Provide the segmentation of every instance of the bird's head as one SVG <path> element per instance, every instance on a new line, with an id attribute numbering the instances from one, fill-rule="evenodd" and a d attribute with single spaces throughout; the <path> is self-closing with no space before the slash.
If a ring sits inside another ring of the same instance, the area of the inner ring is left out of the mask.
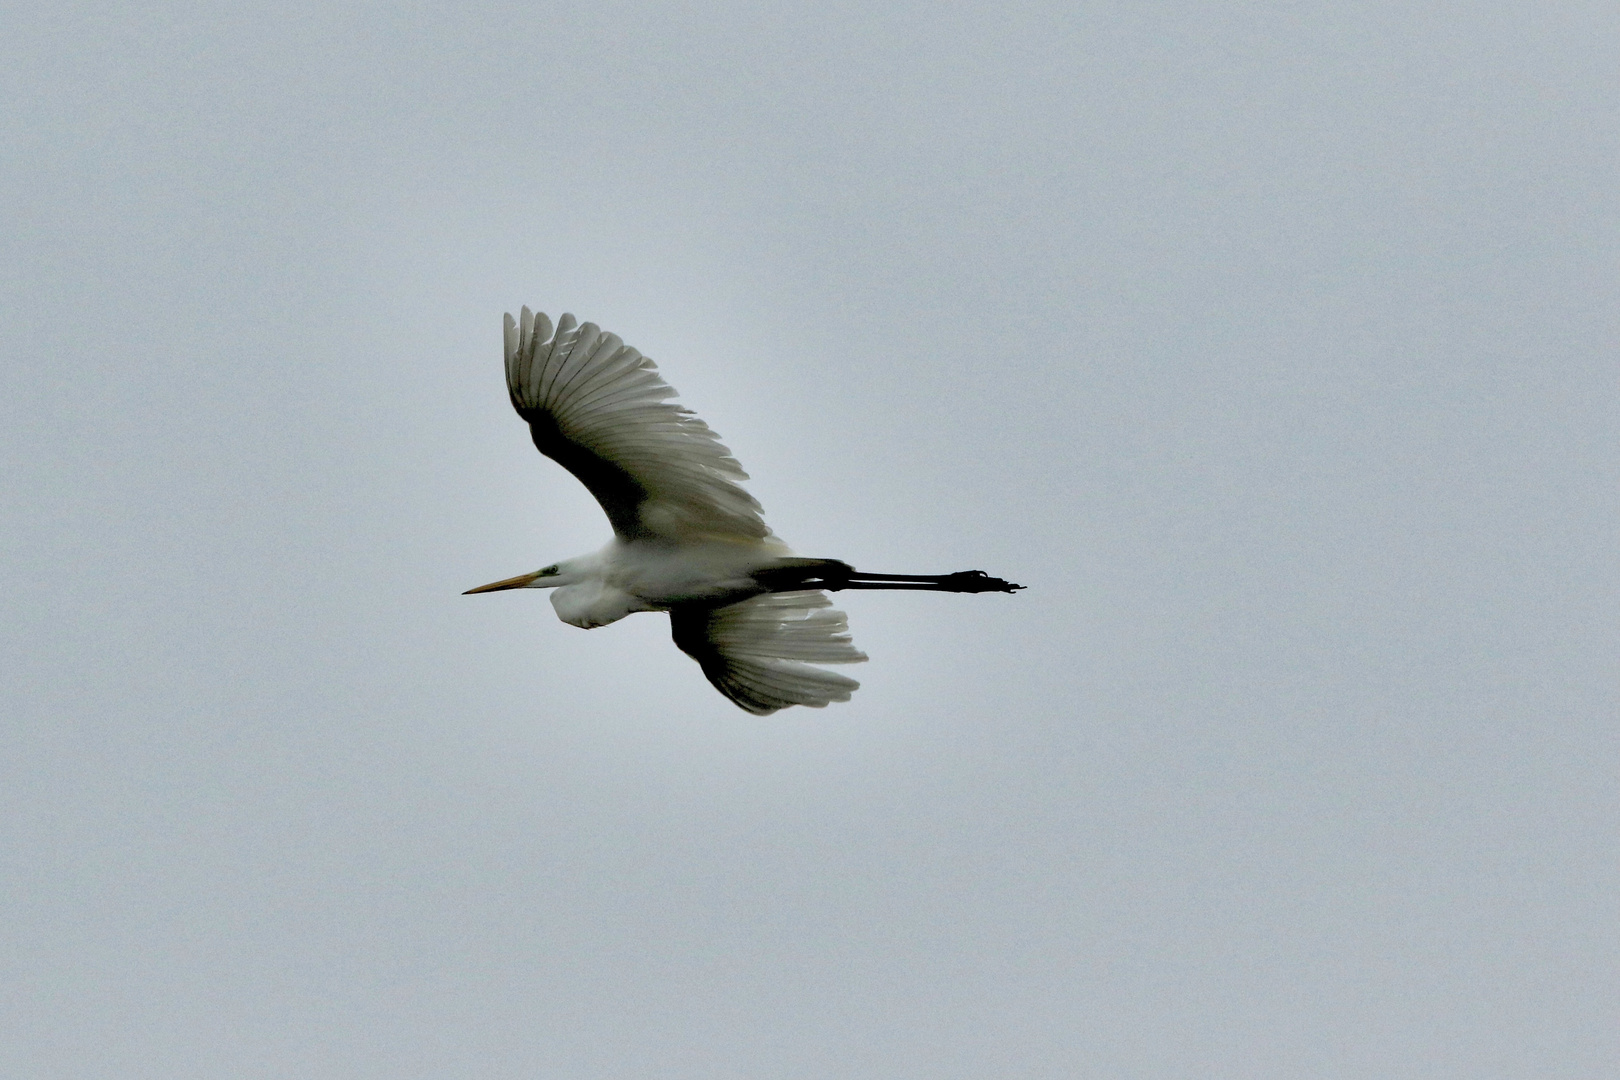
<path id="1" fill-rule="evenodd" d="M 576 578 L 569 561 L 551 565 L 534 572 L 480 586 L 466 591 L 463 595 L 523 588 L 550 588 L 571 584 Z"/>

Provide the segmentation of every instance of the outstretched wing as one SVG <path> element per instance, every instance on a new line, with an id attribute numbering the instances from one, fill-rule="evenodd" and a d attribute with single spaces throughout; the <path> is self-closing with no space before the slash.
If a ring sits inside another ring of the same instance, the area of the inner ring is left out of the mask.
<path id="1" fill-rule="evenodd" d="M 672 635 L 678 647 L 698 661 L 705 675 L 722 694 L 750 713 L 764 716 L 795 704 L 818 708 L 834 701 L 847 701 L 860 684 L 856 680 L 810 665 L 866 661 L 867 657 L 851 645 L 846 614 L 832 609 L 827 595 L 817 590 L 766 594 L 719 608 L 690 605 L 671 610 Z"/>
<path id="2" fill-rule="evenodd" d="M 518 322 L 508 313 L 504 320 L 507 381 L 513 406 L 530 425 L 536 448 L 565 467 L 592 492 L 621 538 L 685 541 L 704 536 L 755 539 L 769 535 L 759 503 L 736 483 L 748 477 L 713 431 L 691 412 L 669 400 L 676 395 L 649 359 L 592 323 L 576 324 L 573 315 L 564 314 L 554 330 L 546 314 L 534 315 L 525 306 Z"/>

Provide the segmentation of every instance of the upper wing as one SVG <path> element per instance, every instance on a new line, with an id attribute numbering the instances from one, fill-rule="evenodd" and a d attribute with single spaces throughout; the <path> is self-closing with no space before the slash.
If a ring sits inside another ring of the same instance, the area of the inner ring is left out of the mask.
<path id="1" fill-rule="evenodd" d="M 654 362 L 591 323 L 576 325 L 573 315 L 563 314 L 554 333 L 550 320 L 523 307 L 519 324 L 507 313 L 504 324 L 507 379 L 512 403 L 531 428 L 536 447 L 574 474 L 594 494 L 620 538 L 687 540 L 700 536 L 758 539 L 769 535 L 759 503 L 736 483 L 748 476 L 702 420 L 670 400 L 676 393 L 658 374 Z"/>
<path id="2" fill-rule="evenodd" d="M 672 635 L 678 647 L 698 661 L 705 675 L 722 694 L 750 713 L 764 716 L 795 704 L 818 708 L 834 701 L 847 701 L 859 685 L 858 681 L 810 665 L 866 661 L 867 657 L 852 646 L 845 613 L 830 609 L 831 602 L 821 590 L 766 594 L 720 608 L 689 605 L 671 610 Z"/>

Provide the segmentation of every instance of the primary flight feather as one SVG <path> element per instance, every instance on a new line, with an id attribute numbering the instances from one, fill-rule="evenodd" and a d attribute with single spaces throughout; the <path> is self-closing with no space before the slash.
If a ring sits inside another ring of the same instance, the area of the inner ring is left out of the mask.
<path id="1" fill-rule="evenodd" d="M 540 450 L 585 484 L 607 515 L 616 536 L 602 550 L 469 591 L 473 594 L 520 588 L 553 588 L 552 603 L 562 621 L 584 628 L 600 627 L 636 611 L 668 611 L 675 644 L 698 662 L 712 685 L 751 714 L 766 715 L 795 704 L 816 707 L 849 699 L 858 682 L 817 666 L 867 660 L 851 643 L 845 614 L 831 609 L 826 589 L 921 589 L 959 592 L 1014 591 L 1023 587 L 971 570 L 948 575 L 862 574 L 840 560 L 796 557 L 765 525 L 759 503 L 738 484 L 748 476 L 706 423 L 671 400 L 676 393 L 660 376 L 654 363 L 616 336 L 564 313 L 556 324 L 524 307 L 518 320 L 505 316 L 505 355 L 509 397 Z"/>

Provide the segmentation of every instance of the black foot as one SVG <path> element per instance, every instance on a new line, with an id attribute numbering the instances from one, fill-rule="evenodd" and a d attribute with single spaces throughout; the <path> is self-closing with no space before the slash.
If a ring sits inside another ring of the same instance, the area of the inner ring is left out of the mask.
<path id="1" fill-rule="evenodd" d="M 989 592 L 1011 593 L 1024 589 L 1023 585 L 1011 583 L 997 577 L 993 577 L 982 571 L 961 571 L 941 578 L 941 586 L 947 590 L 970 593 Z"/>

